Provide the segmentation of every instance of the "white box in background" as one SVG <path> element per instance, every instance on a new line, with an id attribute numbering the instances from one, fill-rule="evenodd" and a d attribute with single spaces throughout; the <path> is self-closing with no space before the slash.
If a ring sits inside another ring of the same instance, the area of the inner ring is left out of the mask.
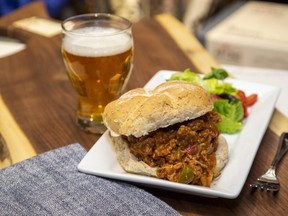
<path id="1" fill-rule="evenodd" d="M 207 50 L 217 59 L 219 63 L 224 64 L 247 66 L 267 68 L 288 69 L 288 5 L 268 2 L 255 2 L 251 1 L 246 3 L 236 11 L 207 32 L 205 36 L 205 42 Z"/>

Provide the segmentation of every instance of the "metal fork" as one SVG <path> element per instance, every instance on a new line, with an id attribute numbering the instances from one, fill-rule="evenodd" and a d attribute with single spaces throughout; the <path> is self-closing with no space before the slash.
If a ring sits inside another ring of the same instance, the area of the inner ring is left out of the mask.
<path id="1" fill-rule="evenodd" d="M 276 171 L 275 173 L 278 164 L 288 150 L 288 132 L 285 132 L 281 134 L 278 147 L 277 152 L 270 166 L 270 167 L 265 174 L 259 177 L 255 183 L 251 184 L 250 183 L 250 187 L 255 188 L 265 189 L 269 191 L 273 191 L 275 192 L 280 190 L 280 184 L 276 176 Z"/>

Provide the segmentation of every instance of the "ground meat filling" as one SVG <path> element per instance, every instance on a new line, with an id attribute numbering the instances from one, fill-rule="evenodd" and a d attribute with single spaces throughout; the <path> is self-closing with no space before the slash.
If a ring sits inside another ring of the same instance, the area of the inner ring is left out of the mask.
<path id="1" fill-rule="evenodd" d="M 213 170 L 216 165 L 215 151 L 216 151 L 218 144 L 218 138 L 219 132 L 215 124 L 221 122 L 221 117 L 216 112 L 209 112 L 206 114 L 198 118 L 155 131 L 146 136 L 138 138 L 131 136 L 124 138 L 128 141 L 130 150 L 132 154 L 152 167 L 159 167 L 157 170 L 157 177 L 171 181 L 189 184 L 195 184 L 209 187 L 213 178 Z"/>

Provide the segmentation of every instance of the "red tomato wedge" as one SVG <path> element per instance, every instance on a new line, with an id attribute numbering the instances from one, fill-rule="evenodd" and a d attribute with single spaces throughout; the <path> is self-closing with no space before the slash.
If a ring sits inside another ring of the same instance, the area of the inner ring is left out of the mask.
<path id="1" fill-rule="evenodd" d="M 258 98 L 257 94 L 252 94 L 246 97 L 246 102 L 247 106 L 252 106 L 258 99 Z"/>
<path id="2" fill-rule="evenodd" d="M 248 116 L 248 112 L 247 107 L 252 106 L 258 99 L 258 95 L 256 94 L 252 94 L 248 96 L 246 96 L 245 92 L 241 90 L 238 90 L 236 96 L 239 100 L 241 100 L 243 108 L 244 116 L 244 118 Z"/>
<path id="3" fill-rule="evenodd" d="M 241 90 L 237 90 L 237 92 L 236 97 L 240 100 L 241 100 L 242 103 L 246 104 L 246 96 L 245 92 Z"/>
<path id="4" fill-rule="evenodd" d="M 247 108 L 246 97 L 245 92 L 241 90 L 238 90 L 236 96 L 242 103 L 243 110 L 244 116 L 244 118 L 248 116 L 248 112 Z"/>

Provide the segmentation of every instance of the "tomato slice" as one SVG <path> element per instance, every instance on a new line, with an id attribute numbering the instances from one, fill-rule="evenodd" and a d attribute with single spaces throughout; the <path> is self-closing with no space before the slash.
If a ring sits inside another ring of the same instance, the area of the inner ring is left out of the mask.
<path id="1" fill-rule="evenodd" d="M 257 94 L 252 94 L 247 97 L 246 98 L 246 102 L 247 106 L 252 106 L 258 99 L 258 98 Z"/>
<path id="2" fill-rule="evenodd" d="M 240 90 L 238 90 L 236 94 L 236 97 L 240 100 L 242 100 L 240 101 L 244 104 L 246 104 L 246 96 L 244 91 Z"/>
<path id="3" fill-rule="evenodd" d="M 246 103 L 242 103 L 243 111 L 244 118 L 246 118 L 248 115 L 248 111 Z"/>
<path id="4" fill-rule="evenodd" d="M 248 115 L 247 102 L 247 99 L 244 91 L 240 90 L 238 90 L 236 94 L 236 97 L 241 101 L 243 109 L 244 117 L 245 119 Z"/>

